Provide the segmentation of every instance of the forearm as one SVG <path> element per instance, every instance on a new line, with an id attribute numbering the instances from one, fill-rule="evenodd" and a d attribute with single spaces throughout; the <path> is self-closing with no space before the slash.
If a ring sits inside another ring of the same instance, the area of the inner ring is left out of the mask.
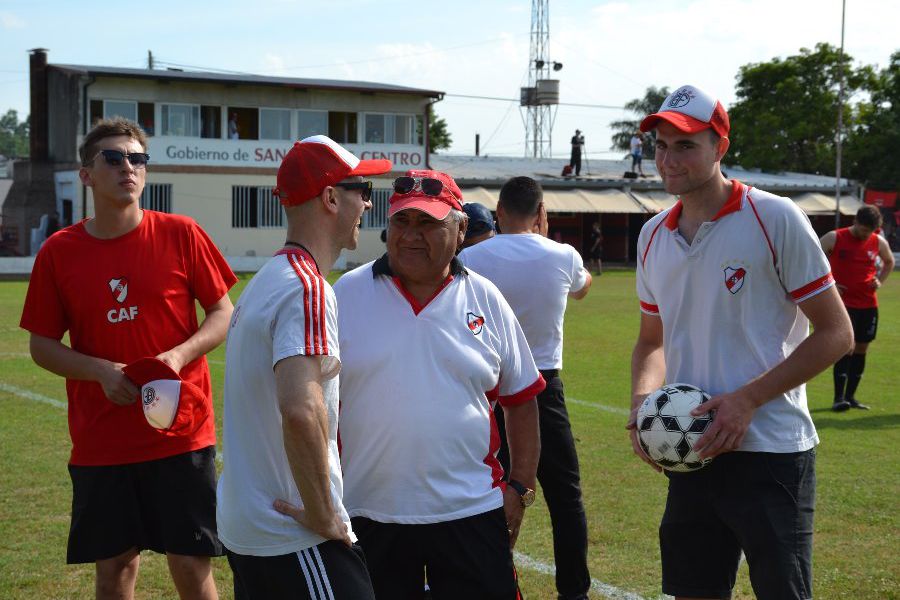
<path id="1" fill-rule="evenodd" d="M 735 392 L 745 395 L 751 399 L 754 405 L 758 407 L 774 399 L 784 393 L 803 384 L 833 364 L 848 352 L 852 344 L 852 334 L 848 322 L 846 329 L 840 327 L 818 328 L 808 337 L 783 361 L 768 371 L 743 386 Z"/>
<path id="2" fill-rule="evenodd" d="M 666 370 L 664 354 L 662 345 L 647 343 L 639 340 L 633 351 L 631 366 L 631 388 L 632 392 L 631 407 L 632 411 L 639 407 L 647 395 L 654 391 L 664 383 Z"/>
<path id="3" fill-rule="evenodd" d="M 537 402 L 533 399 L 524 403 L 513 406 L 503 407 L 506 426 L 510 458 L 510 469 L 509 478 L 517 481 L 530 488 L 535 488 L 536 472 L 540 456 L 540 439 Z"/>
<path id="4" fill-rule="evenodd" d="M 169 364 L 179 372 L 183 367 L 218 347 L 225 339 L 233 308 L 230 300 L 227 295 L 206 311 L 206 316 L 196 332 L 183 342 L 162 353 L 159 358 L 166 358 L 162 355 L 177 357 L 177 364 Z"/>
<path id="5" fill-rule="evenodd" d="M 74 380 L 99 381 L 104 371 L 115 368 L 115 363 L 105 359 L 90 356 L 74 350 L 60 341 L 46 337 L 32 334 L 30 340 L 30 350 L 33 360 L 41 367 L 59 376 Z"/>
<path id="6" fill-rule="evenodd" d="M 305 510 L 311 521 L 326 522 L 333 518 L 334 510 L 331 496 L 328 457 L 328 442 L 327 437 L 328 423 L 320 387 L 317 396 L 314 384 L 303 390 L 297 390 L 301 394 L 306 394 L 307 400 L 282 410 L 284 446 L 288 462 Z"/>

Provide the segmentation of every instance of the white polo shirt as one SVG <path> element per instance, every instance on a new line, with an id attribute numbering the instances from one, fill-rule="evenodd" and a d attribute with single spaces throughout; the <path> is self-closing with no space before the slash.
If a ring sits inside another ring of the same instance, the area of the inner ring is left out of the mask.
<path id="1" fill-rule="evenodd" d="M 273 500 L 280 499 L 299 506 L 303 505 L 285 453 L 281 418 L 276 392 L 274 366 L 280 360 L 297 355 L 322 356 L 324 397 L 328 418 L 328 452 L 332 501 L 349 528 L 349 518 L 342 504 L 343 487 L 337 438 L 339 372 L 341 367 L 334 292 L 319 272 L 311 256 L 299 249 L 281 252 L 268 261 L 246 286 L 234 310 L 227 338 L 224 396 L 224 469 L 218 481 L 217 498 L 217 521 L 219 538 L 230 551 L 243 555 L 272 556 L 296 552 L 320 544 L 324 539 L 273 509 Z"/>
<path id="2" fill-rule="evenodd" d="M 350 515 L 366 517 L 381 522 L 416 524 L 443 522 L 477 515 L 503 506 L 500 484 L 503 472 L 496 456 L 500 440 L 492 413 L 494 399 L 506 406 L 529 401 L 546 386 L 537 370 L 518 322 L 497 288 L 485 278 L 465 270 L 455 258 L 447 282 L 427 304 L 421 307 L 391 273 L 386 256 L 344 274 L 336 284 L 342 355 L 340 440 L 345 489 L 344 501 Z"/>
<path id="3" fill-rule="evenodd" d="M 529 344 L 536 364 L 541 370 L 562 368 L 563 334 L 563 321 L 569 293 L 583 288 L 588 278 L 581 257 L 572 246 L 554 241 L 537 234 L 501 234 L 463 250 L 458 257 L 466 267 L 486 277 L 498 287 L 518 318 Z"/>
<path id="4" fill-rule="evenodd" d="M 809 334 L 809 322 L 797 304 L 834 285 L 829 265 L 806 215 L 789 199 L 747 187 L 733 180 L 731 197 L 712 221 L 702 224 L 690 246 L 678 232 L 678 221 L 682 208 L 681 202 L 647 222 L 640 233 L 638 245 L 637 291 L 642 311 L 662 318 L 667 382 L 679 381 L 696 385 L 714 395 L 731 392 L 783 361 Z M 819 442 L 808 409 L 804 384 L 766 403 L 756 411 L 740 450 L 783 453 L 807 450 Z"/>

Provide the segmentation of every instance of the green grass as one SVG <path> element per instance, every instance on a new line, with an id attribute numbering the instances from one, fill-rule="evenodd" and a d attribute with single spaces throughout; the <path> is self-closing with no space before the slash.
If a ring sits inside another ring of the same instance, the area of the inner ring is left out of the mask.
<path id="1" fill-rule="evenodd" d="M 858 395 L 873 410 L 831 414 L 831 372 L 822 374 L 809 385 L 810 406 L 822 441 L 818 455 L 818 497 L 815 530 L 814 579 L 816 599 L 873 598 L 900 598 L 900 566 L 897 553 L 898 525 L 895 509 L 900 492 L 900 427 L 900 403 L 894 390 L 898 370 L 895 353 L 900 347 L 900 278 L 898 274 L 880 291 L 881 319 L 878 338 L 871 346 L 866 373 Z M 11 386 L 58 400 L 65 400 L 64 381 L 35 367 L 28 355 L 27 335 L 17 327 L 26 288 L 25 282 L 0 282 L 0 483 L 0 598 L 84 598 L 93 594 L 93 567 L 64 565 L 71 495 L 66 465 L 70 448 L 65 412 L 58 407 L 29 400 L 9 391 Z M 620 414 L 573 402 L 568 406 L 579 448 L 590 539 L 590 565 L 593 578 L 652 599 L 660 594 L 657 527 L 665 499 L 665 480 L 632 456 Z M 584 301 L 571 303 L 566 323 L 564 379 L 568 398 L 622 408 L 628 406 L 630 354 L 639 319 L 634 292 L 634 272 L 609 272 L 596 280 L 590 295 Z M 517 550 L 547 564 L 553 561 L 548 515 L 540 500 L 528 512 Z M 138 598 L 175 598 L 163 557 L 144 552 L 138 584 Z M 523 568 L 520 572 L 523 590 L 529 599 L 555 598 L 553 577 Z M 224 351 L 221 347 L 210 355 L 216 406 L 221 407 Z M 231 598 L 231 575 L 225 560 L 215 560 L 215 573 L 222 598 Z M 745 566 L 739 576 L 734 598 L 753 598 Z M 242 278 L 233 295 L 238 295 L 247 280 Z"/>

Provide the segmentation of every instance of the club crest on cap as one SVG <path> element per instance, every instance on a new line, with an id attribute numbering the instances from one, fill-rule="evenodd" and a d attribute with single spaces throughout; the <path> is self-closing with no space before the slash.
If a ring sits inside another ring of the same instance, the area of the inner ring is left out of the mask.
<path id="1" fill-rule="evenodd" d="M 671 98 L 667 105 L 671 108 L 679 108 L 688 104 L 696 95 L 688 88 L 684 87 L 672 94 Z"/>
<path id="2" fill-rule="evenodd" d="M 152 407 L 157 399 L 156 390 L 151 386 L 145 386 L 143 392 L 143 405 L 146 407 Z"/>

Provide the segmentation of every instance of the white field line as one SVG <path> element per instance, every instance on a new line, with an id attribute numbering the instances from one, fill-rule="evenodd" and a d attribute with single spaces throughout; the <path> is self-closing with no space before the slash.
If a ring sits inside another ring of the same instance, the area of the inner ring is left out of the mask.
<path id="1" fill-rule="evenodd" d="M 574 399 L 576 398 L 566 397 L 566 402 L 598 409 L 607 412 L 623 415 L 629 415 L 630 411 L 627 408 L 606 405 L 599 403 Z"/>
<path id="2" fill-rule="evenodd" d="M 25 399 L 50 405 L 63 410 L 67 410 L 67 403 L 0 381 L 0 390 L 7 392 Z M 598 593 L 611 600 L 646 600 L 641 596 L 591 578 L 591 590 Z M 515 563 L 520 567 L 550 576 L 555 575 L 555 565 L 539 561 L 519 552 L 514 552 Z M 567 399 L 569 401 L 617 413 L 622 412 L 628 414 L 625 410 L 593 403 Z M 216 453 L 216 460 L 221 463 L 222 459 L 221 451 Z"/>

